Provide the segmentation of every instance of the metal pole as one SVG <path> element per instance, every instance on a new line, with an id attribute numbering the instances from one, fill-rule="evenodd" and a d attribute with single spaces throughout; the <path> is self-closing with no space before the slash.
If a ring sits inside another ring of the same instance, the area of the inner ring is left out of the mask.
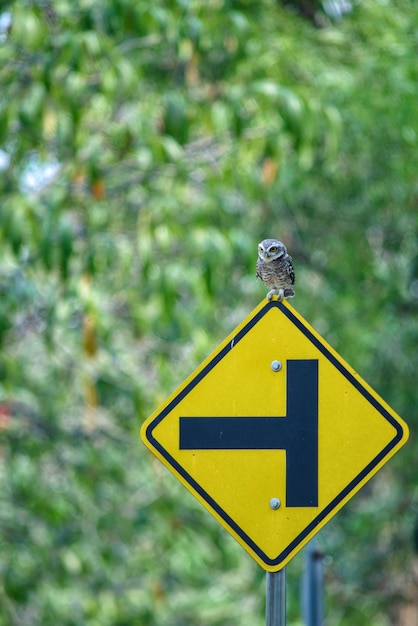
<path id="1" fill-rule="evenodd" d="M 324 601 L 323 597 L 324 591 L 323 555 L 317 547 L 316 543 L 313 539 L 309 546 L 306 556 L 306 563 L 302 581 L 302 609 L 305 626 L 323 626 L 324 622 Z"/>
<path id="2" fill-rule="evenodd" d="M 266 572 L 266 626 L 285 626 L 286 622 L 286 575 L 285 568 L 276 572 Z"/>

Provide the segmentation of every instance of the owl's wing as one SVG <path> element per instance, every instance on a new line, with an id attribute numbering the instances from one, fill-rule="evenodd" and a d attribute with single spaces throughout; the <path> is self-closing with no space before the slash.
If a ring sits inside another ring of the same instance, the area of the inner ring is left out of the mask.
<path id="1" fill-rule="evenodd" d="M 258 258 L 256 264 L 256 278 L 258 278 L 262 279 L 262 277 L 260 271 L 261 266 L 261 262 L 260 258 Z"/>
<path id="2" fill-rule="evenodd" d="M 286 270 L 288 274 L 290 282 L 293 285 L 295 282 L 295 273 L 291 260 L 291 258 L 288 254 L 287 259 L 287 265 Z"/>

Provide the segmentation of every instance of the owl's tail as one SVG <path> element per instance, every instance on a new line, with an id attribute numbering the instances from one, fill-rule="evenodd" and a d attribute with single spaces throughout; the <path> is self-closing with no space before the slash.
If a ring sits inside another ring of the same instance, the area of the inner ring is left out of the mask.
<path id="1" fill-rule="evenodd" d="M 295 296 L 295 292 L 293 288 L 286 288 L 285 290 L 284 288 L 284 293 L 283 297 L 286 298 L 293 297 Z"/>

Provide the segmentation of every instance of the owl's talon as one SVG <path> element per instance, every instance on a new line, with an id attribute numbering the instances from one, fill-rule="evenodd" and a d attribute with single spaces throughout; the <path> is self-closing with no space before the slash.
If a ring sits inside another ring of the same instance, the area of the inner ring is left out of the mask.
<path id="1" fill-rule="evenodd" d="M 275 289 L 273 289 L 268 292 L 266 297 L 268 301 L 271 301 L 274 295 L 277 295 Z"/>
<path id="2" fill-rule="evenodd" d="M 279 302 L 283 302 L 285 299 L 294 297 L 295 296 L 295 292 L 293 288 L 282 288 L 278 289 L 273 289 L 268 292 L 266 297 L 268 301 L 272 300 L 273 296 L 277 296 L 278 303 Z"/>
<path id="3" fill-rule="evenodd" d="M 270 301 L 272 300 L 273 296 L 277 296 L 278 302 L 282 302 L 285 297 L 285 290 L 282 288 L 278 289 L 274 288 L 269 291 L 266 297 Z"/>

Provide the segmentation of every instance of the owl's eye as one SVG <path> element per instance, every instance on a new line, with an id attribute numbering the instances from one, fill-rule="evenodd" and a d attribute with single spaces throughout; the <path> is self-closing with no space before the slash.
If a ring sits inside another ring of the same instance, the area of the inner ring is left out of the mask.
<path id="1" fill-rule="evenodd" d="M 270 248 L 269 251 L 273 253 L 277 252 L 278 249 L 277 246 L 274 246 Z"/>

